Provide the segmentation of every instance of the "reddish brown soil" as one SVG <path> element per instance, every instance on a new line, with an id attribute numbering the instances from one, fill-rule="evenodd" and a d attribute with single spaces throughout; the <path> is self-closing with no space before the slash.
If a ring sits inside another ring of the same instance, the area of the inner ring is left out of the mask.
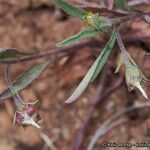
<path id="1" fill-rule="evenodd" d="M 81 79 L 85 74 L 93 61 L 88 47 L 76 52 L 68 64 L 62 65 L 65 59 L 63 59 L 48 67 L 40 77 L 27 88 L 21 92 L 23 98 L 28 101 L 29 100 L 40 99 L 40 111 L 43 121 L 41 130 L 31 127 L 26 130 L 20 127 L 12 125 L 13 114 L 15 110 L 11 99 L 1 103 L 0 108 L 0 150 L 41 150 L 45 144 L 40 135 L 42 132 L 49 136 L 49 138 L 53 141 L 56 148 L 63 150 L 69 150 L 72 142 L 74 139 L 77 132 L 82 126 L 88 112 L 96 91 L 97 81 L 89 87 L 80 99 L 71 105 L 65 105 L 64 102 L 78 84 Z M 19 49 L 23 51 L 45 51 L 54 47 L 56 42 L 76 33 L 86 26 L 79 20 L 71 18 L 64 20 L 59 20 L 60 17 L 50 1 L 46 0 L 11 0 L 13 1 L 0 0 L 0 37 L 1 47 L 11 47 Z M 125 116 L 130 120 L 125 124 L 121 125 L 107 133 L 99 142 L 106 141 L 114 141 L 131 142 L 133 143 L 138 142 L 149 141 L 150 135 L 149 129 L 150 131 L 149 109 L 142 109 Z M 98 107 L 95 111 L 91 122 L 90 122 L 87 135 L 83 143 L 83 148 L 85 150 L 92 136 L 100 125 L 110 116 L 114 113 L 121 110 L 128 105 L 140 102 L 146 102 L 138 91 L 136 91 L 136 96 L 133 95 L 126 90 L 126 86 L 124 83 L 120 88 L 108 97 L 103 105 Z M 150 70 L 149 60 L 143 60 L 144 51 L 149 49 L 138 43 L 130 44 L 126 46 L 130 53 L 142 69 L 146 76 L 149 78 Z M 136 21 L 125 25 L 124 31 L 137 30 L 136 35 L 150 35 L 150 27 L 142 21 L 136 20 Z M 29 62 L 27 63 L 13 65 L 12 72 L 14 74 L 14 78 L 31 66 L 35 62 Z M 1 66 L 0 83 L 0 91 L 3 91 L 6 87 L 4 79 L 3 69 Z M 149 91 L 150 83 L 147 89 L 148 94 L 150 95 Z M 143 44 L 148 46 L 148 42 Z"/>

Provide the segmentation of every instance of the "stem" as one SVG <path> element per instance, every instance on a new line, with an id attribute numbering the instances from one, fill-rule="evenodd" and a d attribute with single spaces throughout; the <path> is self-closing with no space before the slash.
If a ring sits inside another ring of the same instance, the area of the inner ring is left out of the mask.
<path id="1" fill-rule="evenodd" d="M 37 59 L 39 59 L 46 58 L 50 60 L 56 58 L 54 59 L 59 59 L 74 52 L 76 50 L 78 50 L 86 46 L 91 48 L 96 47 L 100 47 L 103 43 L 104 45 L 104 41 L 103 41 L 99 39 L 93 38 L 95 39 L 91 39 L 85 42 L 79 43 L 65 48 L 61 48 L 60 50 L 60 48 L 56 49 L 48 50 L 44 52 L 40 52 L 36 54 L 28 56 L 26 56 L 18 58 L 4 60 L 0 60 L 0 64 L 14 64 L 26 62 L 31 61 Z M 150 36 L 143 36 L 129 35 L 125 35 L 124 37 L 123 35 L 123 40 L 124 38 L 125 42 L 130 43 L 140 41 L 146 41 L 150 40 Z"/>
<path id="2" fill-rule="evenodd" d="M 110 130 L 115 127 L 121 124 L 126 122 L 128 120 L 123 119 L 119 119 L 115 121 L 114 121 L 107 125 L 106 121 L 102 126 L 102 127 L 99 128 L 96 132 L 89 145 L 88 146 L 87 150 L 93 150 L 94 146 L 98 139 L 99 139 L 104 135 Z"/>
<path id="3" fill-rule="evenodd" d="M 147 0 L 133 0 L 127 3 L 129 4 L 127 5 L 132 6 L 142 4 L 142 3 L 149 4 L 149 1 Z"/>
<path id="4" fill-rule="evenodd" d="M 116 24 L 120 24 L 128 21 L 136 18 L 143 17 L 144 17 L 144 14 L 141 12 L 138 12 L 131 14 L 124 17 L 122 17 L 118 20 L 114 23 Z"/>
<path id="5" fill-rule="evenodd" d="M 95 112 L 96 107 L 103 103 L 107 96 L 114 92 L 115 90 L 119 88 L 122 83 L 123 80 L 121 76 L 118 80 L 118 78 L 114 81 L 113 82 L 111 85 L 112 86 L 108 86 L 106 82 L 109 77 L 110 76 L 112 75 L 108 73 L 110 73 L 109 70 L 110 70 L 109 67 L 111 66 L 108 66 L 104 71 L 101 79 L 97 88 L 97 90 L 95 98 L 94 97 L 93 102 L 90 107 L 89 110 L 87 117 L 86 117 L 82 127 L 78 132 L 73 142 L 71 150 L 77 150 L 81 149 L 82 144 L 84 140 L 86 132 L 87 132 L 89 125 L 93 115 L 94 110 Z"/>
<path id="6" fill-rule="evenodd" d="M 93 42 L 91 41 L 86 41 L 88 42 L 84 42 L 79 44 L 75 44 L 71 46 L 63 48 L 54 49 L 43 52 L 39 52 L 39 53 L 28 56 L 21 57 L 16 59 L 0 60 L 0 63 L 3 64 L 13 64 L 25 62 L 34 60 L 36 59 L 47 58 L 51 57 L 52 59 L 56 57 L 60 58 L 61 57 L 62 57 L 66 55 L 68 55 L 68 53 L 71 53 L 76 50 L 79 49 L 83 48 L 83 47 L 92 45 Z"/>
<path id="7" fill-rule="evenodd" d="M 24 106 L 24 103 L 22 99 L 16 91 L 14 87 L 13 88 L 12 83 L 10 78 L 9 69 L 10 67 L 11 66 L 7 65 L 5 67 L 5 78 L 8 86 L 11 92 L 15 103 L 17 107 L 18 108 L 20 108 L 23 104 Z"/>
<path id="8" fill-rule="evenodd" d="M 130 64 L 130 61 L 128 57 L 128 54 L 126 50 L 126 48 L 125 48 L 123 43 L 119 32 L 117 28 L 116 27 L 115 25 L 114 27 L 115 33 L 119 47 L 122 53 L 124 62 L 126 66 L 130 66 L 131 62 Z"/>
<path id="9" fill-rule="evenodd" d="M 73 52 L 75 50 L 83 48 L 85 46 L 90 46 L 92 45 L 92 41 L 87 41 L 89 42 L 85 42 L 78 44 L 77 44 L 64 48 L 55 49 L 44 52 L 42 52 L 29 56 L 27 56 L 15 59 L 1 60 L 0 61 L 1 64 L 12 64 L 25 62 L 34 60 L 36 59 L 47 58 L 53 55 L 55 57 L 59 57 L 59 58 L 64 56 L 68 54 L 69 53 Z M 138 18 L 140 17 L 144 17 L 145 14 L 149 15 L 150 13 L 136 12 L 138 13 L 131 14 L 127 16 L 119 18 L 118 20 L 114 22 L 114 25 L 117 25 L 123 23 L 132 19 Z M 61 56 L 59 56 L 57 55 L 61 54 Z"/>
<path id="10" fill-rule="evenodd" d="M 118 118 L 134 110 L 139 109 L 150 107 L 150 102 L 146 102 L 148 103 L 135 104 L 126 108 L 123 110 L 114 114 L 110 120 L 110 118 L 105 121 L 101 126 L 95 133 L 95 134 L 92 138 L 88 146 L 88 150 L 92 150 L 94 147 L 94 146 L 99 138 L 101 138 L 102 134 L 103 136 L 107 131 L 113 127 L 115 126 L 112 126 L 113 124 L 116 125 L 114 124 L 118 125 L 114 122 L 118 121 L 117 122 L 120 120 L 117 121 Z"/>
<path id="11" fill-rule="evenodd" d="M 145 57 L 146 59 L 150 59 L 150 52 L 146 53 L 145 52 Z"/>

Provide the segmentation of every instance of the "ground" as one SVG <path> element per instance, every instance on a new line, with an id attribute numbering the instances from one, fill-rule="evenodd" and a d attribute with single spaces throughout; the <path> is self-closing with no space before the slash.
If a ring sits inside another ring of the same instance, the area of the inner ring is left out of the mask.
<path id="1" fill-rule="evenodd" d="M 68 105 L 63 103 L 65 100 L 77 86 L 94 60 L 91 54 L 91 48 L 85 47 L 78 51 L 72 56 L 70 61 L 66 64 L 64 58 L 47 67 L 41 76 L 28 87 L 20 93 L 25 101 L 39 99 L 40 101 L 40 111 L 43 122 L 41 124 L 42 129 L 40 130 L 33 127 L 30 127 L 25 130 L 21 127 L 12 125 L 12 120 L 15 109 L 12 98 L 0 103 L 0 150 L 40 150 L 44 147 L 45 142 L 41 137 L 42 133 L 46 134 L 53 142 L 54 146 L 58 149 L 65 150 L 69 150 L 73 142 L 78 131 L 82 127 L 96 93 L 96 88 L 98 84 L 98 79 L 92 84 L 89 87 L 86 91 L 75 103 Z M 20 1 L 14 0 L 10 1 L 0 0 L 0 37 L 1 47 L 10 47 L 19 49 L 23 51 L 46 51 L 55 47 L 55 43 L 65 38 L 78 32 L 86 27 L 82 21 L 72 18 L 63 19 L 58 9 L 53 5 L 51 1 L 45 0 L 24 0 Z M 82 145 L 82 149 L 86 149 L 89 142 L 96 129 L 108 118 L 114 113 L 121 110 L 127 106 L 139 102 L 145 102 L 145 100 L 138 91 L 131 93 L 128 92 L 124 81 L 119 88 L 106 98 L 102 105 L 99 105 L 95 110 L 91 121 L 88 126 L 87 132 Z M 132 143 L 149 141 L 150 135 L 150 131 L 149 108 L 145 108 L 133 112 L 125 116 L 128 120 L 127 122 L 113 129 L 103 136 L 98 142 L 99 144 L 103 141 L 115 141 L 130 142 Z M 143 57 L 145 52 L 150 50 L 148 45 L 150 41 L 145 41 L 140 43 L 135 41 L 134 43 L 130 42 L 126 45 L 129 52 L 143 71 L 147 78 L 150 78 L 150 69 L 149 60 L 144 60 Z M 150 35 L 150 30 L 149 25 L 138 19 L 133 22 L 127 23 L 122 31 L 122 35 L 127 35 L 128 30 L 131 36 L 136 30 L 136 35 L 146 36 Z M 13 77 L 15 78 L 39 60 L 36 61 L 13 65 L 12 70 Z M 4 76 L 4 71 L 3 67 L 0 67 L 0 91 L 2 92 L 6 87 Z M 149 89 L 150 85 L 148 81 L 147 86 L 147 92 L 150 97 Z M 94 149 L 99 149 L 98 147 Z"/>

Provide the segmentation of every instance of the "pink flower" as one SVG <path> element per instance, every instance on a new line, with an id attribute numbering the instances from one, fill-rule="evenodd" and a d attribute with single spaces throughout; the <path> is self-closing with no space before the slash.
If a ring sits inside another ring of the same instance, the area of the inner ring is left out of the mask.
<path id="1" fill-rule="evenodd" d="M 32 125 L 38 128 L 42 128 L 38 125 L 38 123 L 41 119 L 36 105 L 39 101 L 34 102 L 36 103 L 30 103 L 24 104 L 16 110 L 14 117 L 14 123 L 16 123 L 23 126 L 24 127 L 29 126 L 27 125 Z"/>

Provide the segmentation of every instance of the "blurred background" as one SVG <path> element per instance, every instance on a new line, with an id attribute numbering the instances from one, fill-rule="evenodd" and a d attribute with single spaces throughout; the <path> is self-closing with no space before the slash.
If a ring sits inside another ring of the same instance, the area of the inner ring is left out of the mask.
<path id="1" fill-rule="evenodd" d="M 107 66 L 109 70 L 107 74 L 107 79 L 105 79 L 104 92 L 118 81 L 118 86 L 94 108 L 91 114 L 90 111 L 96 98 L 100 98 L 103 92 L 99 93 L 99 88 L 101 85 L 107 68 L 103 70 L 103 72 L 75 103 L 67 105 L 64 102 L 70 95 L 77 86 L 85 74 L 104 46 L 108 39 L 107 35 L 103 35 L 96 38 L 101 42 L 96 42 L 91 46 L 85 46 L 68 56 L 56 61 L 50 65 L 48 67 L 38 79 L 20 93 L 25 101 L 33 101 L 36 99 L 40 99 L 40 113 L 43 121 L 41 124 L 42 129 L 40 130 L 33 127 L 30 127 L 25 130 L 19 126 L 14 126 L 12 122 L 15 109 L 12 98 L 0 103 L 0 150 L 44 150 L 48 149 L 55 150 L 70 150 L 73 144 L 76 140 L 76 136 L 81 130 L 85 124 L 88 125 L 85 127 L 83 140 L 80 149 L 86 149 L 91 138 L 100 125 L 114 113 L 120 111 L 124 108 L 139 102 L 146 102 L 138 90 L 129 93 L 124 80 L 123 70 L 120 74 L 114 74 L 115 69 L 119 58 L 119 48 L 116 46 L 108 62 Z M 55 43 L 77 33 L 82 29 L 87 27 L 82 21 L 69 17 L 61 11 L 49 0 L 8 0 L 10 1 L 0 0 L 0 47 L 9 47 L 19 49 L 26 52 L 45 51 L 55 48 Z M 150 129 L 149 108 L 144 108 L 144 109 L 133 111 L 125 116 L 129 121 L 113 129 L 103 136 L 98 142 L 106 141 L 119 142 L 119 141 L 132 143 L 146 141 L 150 141 Z M 144 54 L 150 51 L 150 40 L 145 40 L 135 38 L 141 36 L 150 36 L 150 26 L 140 19 L 138 19 L 125 23 L 121 29 L 121 35 L 123 36 L 123 40 L 128 51 L 139 66 L 148 79 L 150 76 L 150 60 L 144 58 Z M 23 72 L 36 63 L 42 60 L 36 60 L 34 61 L 12 65 L 12 77 L 15 79 Z M 4 78 L 4 71 L 3 67 L 0 67 L 0 91 L 6 90 L 6 86 Z M 139 8 L 145 11 L 149 11 L 150 9 L 147 5 L 140 5 Z M 149 89 L 150 85 L 148 81 L 147 84 L 147 91 L 149 97 L 150 95 Z M 90 120 L 87 124 L 85 122 L 87 119 L 90 115 Z M 98 144 L 94 149 L 99 149 Z M 74 3 L 76 0 L 70 2 Z"/>

